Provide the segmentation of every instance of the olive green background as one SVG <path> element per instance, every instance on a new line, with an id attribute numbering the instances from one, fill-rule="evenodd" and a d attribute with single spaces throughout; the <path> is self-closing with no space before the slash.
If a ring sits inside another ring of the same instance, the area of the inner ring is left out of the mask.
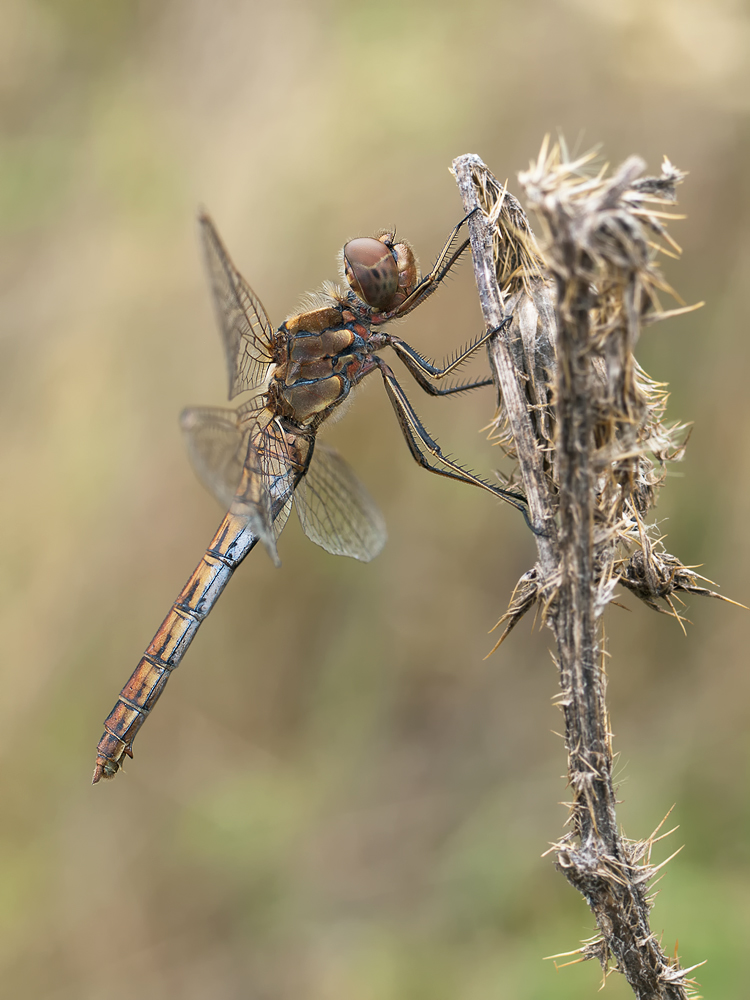
<path id="1" fill-rule="evenodd" d="M 646 331 L 638 357 L 653 377 L 671 382 L 670 416 L 695 423 L 686 461 L 672 470 L 658 509 L 669 549 L 748 602 L 750 422 L 748 402 L 748 138 L 750 13 L 733 0 L 531 0 L 527 2 L 241 2 L 237 0 L 5 0 L 0 13 L 1 439 L 0 544 L 0 993 L 16 1000 L 257 1000 L 518 1000 L 595 997 L 602 973 L 591 963 L 558 970 L 542 957 L 573 949 L 594 931 L 588 909 L 542 854 L 564 828 L 565 760 L 549 636 L 524 622 L 494 658 L 482 660 L 516 579 L 534 562 L 534 544 L 518 513 L 480 492 L 424 474 L 411 461 L 377 376 L 362 388 L 344 420 L 325 434 L 352 463 L 386 514 L 390 542 L 370 566 L 330 556 L 304 538 L 295 519 L 280 538 L 281 570 L 259 549 L 239 570 L 136 743 L 136 758 L 113 784 L 88 785 L 103 718 L 216 528 L 222 513 L 190 473 L 176 421 L 184 404 L 222 404 L 226 378 L 196 238 L 195 211 L 204 205 L 276 324 L 336 269 L 344 240 L 395 224 L 428 266 L 462 209 L 448 166 L 455 155 L 475 151 L 520 196 L 515 176 L 558 129 L 580 151 L 599 143 L 612 163 L 639 152 L 656 172 L 663 153 L 690 173 L 680 200 L 688 219 L 671 227 L 686 255 L 665 270 L 686 301 L 707 301 L 703 311 Z M 731 606 L 691 599 L 688 634 L 627 596 L 605 614 L 622 826 L 630 837 L 648 836 L 672 805 L 679 831 L 655 849 L 657 861 L 684 844 L 661 884 L 652 927 L 687 965 L 709 959 L 698 975 L 706 997 L 745 998 L 750 906 L 748 614 Z M 488 476 L 502 461 L 479 431 L 494 415 L 493 391 L 430 401 L 404 377 L 411 398 L 445 449 Z M 398 329 L 418 350 L 439 358 L 482 329 L 469 265 Z M 625 982 L 612 975 L 606 996 L 629 997 Z"/>

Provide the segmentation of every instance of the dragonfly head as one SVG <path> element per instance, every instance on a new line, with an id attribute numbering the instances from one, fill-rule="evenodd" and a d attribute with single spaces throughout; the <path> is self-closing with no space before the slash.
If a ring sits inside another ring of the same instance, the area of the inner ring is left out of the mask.
<path id="1" fill-rule="evenodd" d="M 376 237 L 364 237 L 351 240 L 344 246 L 343 253 L 344 272 L 347 283 L 358 297 L 377 312 L 394 312 L 407 298 L 419 282 L 419 270 L 415 255 L 409 244 L 404 241 L 395 242 L 395 234 L 387 230 Z"/>

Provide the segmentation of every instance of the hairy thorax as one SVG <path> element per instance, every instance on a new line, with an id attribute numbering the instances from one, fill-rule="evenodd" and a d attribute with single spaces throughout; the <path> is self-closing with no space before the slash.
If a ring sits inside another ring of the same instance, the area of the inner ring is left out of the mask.
<path id="1" fill-rule="evenodd" d="M 330 303 L 291 317 L 278 329 L 276 336 L 276 367 L 269 388 L 270 395 L 277 401 L 286 417 L 301 426 L 317 425 L 345 400 L 351 390 L 374 366 L 368 355 L 375 345 L 370 340 L 369 317 L 351 308 L 347 302 L 332 299 Z"/>

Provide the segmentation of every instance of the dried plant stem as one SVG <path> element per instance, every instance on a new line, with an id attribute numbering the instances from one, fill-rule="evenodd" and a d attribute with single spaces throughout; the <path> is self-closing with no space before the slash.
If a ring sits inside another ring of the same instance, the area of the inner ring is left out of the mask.
<path id="1" fill-rule="evenodd" d="M 498 328 L 508 313 L 514 321 L 492 339 L 489 354 L 501 401 L 498 436 L 507 453 L 516 458 L 536 535 L 539 562 L 520 581 L 504 619 L 508 623 L 501 640 L 536 601 L 556 640 L 571 789 L 571 830 L 555 846 L 557 866 L 586 899 L 601 933 L 578 952 L 624 974 L 638 999 L 687 1000 L 692 984 L 675 959 L 667 958 L 650 930 L 648 884 L 656 869 L 649 863 L 653 836 L 639 843 L 627 840 L 618 832 L 600 619 L 616 583 L 637 576 L 647 605 L 668 597 L 661 568 L 675 558 L 660 552 L 658 567 L 649 566 L 663 590 L 642 582 L 650 574 L 634 570 L 655 554 L 642 523 L 660 479 L 647 453 L 662 462 L 675 437 L 660 424 L 664 399 L 636 366 L 631 354 L 642 321 L 655 315 L 656 273 L 651 264 L 652 254 L 633 219 L 653 193 L 662 204 L 681 177 L 679 172 L 638 180 L 643 164 L 631 158 L 611 180 L 585 178 L 571 165 L 552 160 L 545 145 L 537 169 L 526 174 L 526 188 L 548 230 L 548 259 L 542 258 L 519 203 L 501 187 L 478 156 L 462 155 L 453 164 L 469 227 L 477 286 L 487 328 Z M 699 591 L 692 575 L 680 589 Z"/>
<path id="2" fill-rule="evenodd" d="M 674 968 L 650 932 L 644 872 L 636 867 L 617 829 L 615 792 L 612 781 L 612 755 L 605 697 L 605 674 L 600 665 L 599 634 L 596 611 L 597 588 L 594 567 L 594 418 L 591 395 L 590 346 L 591 285 L 585 280 L 570 283 L 570 274 L 557 283 L 557 454 L 560 485 L 559 587 L 555 605 L 548 618 L 557 642 L 570 783 L 574 792 L 573 823 L 576 845 L 560 844 L 556 861 L 572 885 L 584 895 L 596 918 L 602 937 L 596 944 L 605 963 L 611 953 L 638 998 L 681 998 L 687 996 L 683 985 L 664 983 L 664 973 L 674 974 Z"/>
<path id="3" fill-rule="evenodd" d="M 468 220 L 477 286 L 487 328 L 500 331 L 490 344 L 493 367 L 513 430 L 513 435 L 518 454 L 524 489 L 529 503 L 530 519 L 539 532 L 538 539 L 540 557 L 552 567 L 554 524 L 536 436 L 528 413 L 527 402 L 504 332 L 499 329 L 506 316 L 504 298 L 498 284 L 493 260 L 491 231 L 484 214 L 475 211 Z M 466 214 L 478 206 L 467 161 L 479 158 L 465 156 L 454 162 L 456 175 L 465 204 L 473 204 Z"/>
<path id="4" fill-rule="evenodd" d="M 578 799 L 586 799 L 585 808 L 575 808 L 575 826 L 582 845 L 590 847 L 592 862 L 600 856 L 620 860 L 611 770 L 612 760 L 604 695 L 604 676 L 599 664 L 593 533 L 594 509 L 594 416 L 592 412 L 590 360 L 590 311 L 593 304 L 590 284 L 581 280 L 571 283 L 569 275 L 557 284 L 557 388 L 556 397 L 558 474 L 560 485 L 559 587 L 554 607 L 548 617 L 557 641 L 569 761 L 569 775 Z"/>

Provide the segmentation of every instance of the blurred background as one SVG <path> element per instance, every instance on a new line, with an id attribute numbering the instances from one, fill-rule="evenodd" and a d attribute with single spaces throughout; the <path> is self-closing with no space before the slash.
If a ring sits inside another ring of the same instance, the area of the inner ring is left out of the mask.
<path id="1" fill-rule="evenodd" d="M 276 324 L 295 309 L 303 293 L 336 276 L 336 256 L 345 239 L 395 224 L 428 266 L 462 209 L 448 166 L 455 155 L 475 151 L 520 196 L 515 176 L 558 129 L 580 151 L 599 143 L 612 163 L 638 152 L 657 173 L 663 153 L 690 173 L 680 198 L 688 219 L 670 230 L 686 252 L 665 271 L 686 302 L 707 301 L 703 311 L 647 330 L 638 357 L 651 376 L 672 383 L 671 417 L 695 423 L 686 462 L 672 470 L 658 509 L 669 549 L 748 602 L 750 451 L 747 191 L 750 12 L 736 0 L 562 0 L 433 2 L 256 0 L 5 0 L 0 17 L 1 430 L 0 563 L 0 982 L 13 1000 L 257 999 L 268 1000 L 518 1000 L 595 997 L 602 974 L 591 962 L 557 971 L 545 956 L 573 949 L 595 931 L 588 909 L 542 854 L 564 828 L 565 760 L 550 637 L 524 622 L 491 660 L 488 630 L 502 613 L 516 580 L 534 561 L 534 544 L 518 513 L 479 492 L 423 473 L 411 461 L 378 378 L 362 388 L 345 420 L 326 432 L 367 484 L 387 518 L 390 542 L 370 566 L 332 557 L 306 540 L 293 517 L 280 542 L 281 570 L 256 550 L 235 576 L 136 744 L 136 758 L 114 783 L 89 786 L 102 721 L 223 515 L 196 481 L 187 463 L 176 419 L 183 405 L 224 403 L 226 375 L 197 243 L 195 212 L 204 205 Z M 686 845 L 667 868 L 652 927 L 687 965 L 709 959 L 698 974 L 705 996 L 744 997 L 750 899 L 748 615 L 726 604 L 691 600 L 688 633 L 626 596 L 605 615 L 622 825 L 628 837 L 648 836 L 671 806 L 680 830 L 657 848 L 656 861 Z M 494 416 L 493 392 L 433 401 L 408 384 L 411 398 L 444 448 L 487 476 L 503 463 L 480 431 Z M 397 330 L 422 352 L 439 358 L 482 329 L 469 265 Z M 629 997 L 625 982 L 613 975 L 608 995 Z"/>

